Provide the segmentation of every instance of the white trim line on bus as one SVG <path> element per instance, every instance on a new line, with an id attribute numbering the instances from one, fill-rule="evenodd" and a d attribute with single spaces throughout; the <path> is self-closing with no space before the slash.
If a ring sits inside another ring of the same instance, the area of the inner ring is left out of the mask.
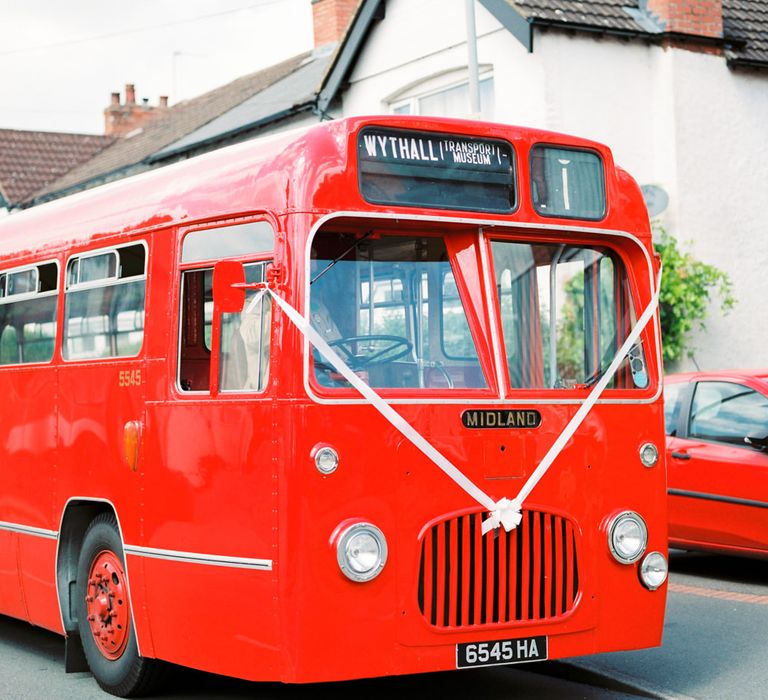
<path id="1" fill-rule="evenodd" d="M 55 531 L 31 526 L 27 526 L 4 521 L 0 521 L 0 530 L 12 532 L 54 540 L 58 539 L 58 533 Z"/>
<path id="2" fill-rule="evenodd" d="M 204 554 L 131 545 L 124 545 L 124 550 L 126 554 L 148 558 L 159 559 L 176 562 L 201 564 L 205 565 L 220 566 L 268 571 L 272 571 L 273 565 L 272 560 L 264 559 L 234 557 L 228 556 Z"/>
<path id="3" fill-rule="evenodd" d="M 532 229 L 556 232 L 588 233 L 629 239 L 639 247 L 647 262 L 650 284 L 650 297 L 654 294 L 654 275 L 652 259 L 642 242 L 634 235 L 625 231 L 584 226 L 473 219 L 460 217 L 433 216 L 351 211 L 337 211 L 320 218 L 311 229 L 305 249 L 305 277 L 304 308 L 309 309 L 311 252 L 311 244 L 320 227 L 329 221 L 338 218 L 375 219 L 467 224 L 493 229 Z M 405 398 L 387 397 L 387 403 L 393 405 L 447 404 L 468 405 L 582 405 L 587 398 L 570 398 L 522 399 L 508 396 L 502 400 L 497 396 L 492 398 L 479 396 L 475 397 L 449 398 L 444 395 L 424 398 Z M 309 344 L 305 337 L 303 359 L 303 383 L 307 395 L 315 404 L 330 405 L 365 404 L 365 399 L 354 397 L 331 398 L 318 396 L 310 386 L 309 367 Z M 647 398 L 627 399 L 601 398 L 596 404 L 617 405 L 639 405 L 656 403 L 662 392 L 664 383 L 658 380 L 656 391 L 653 396 Z M 658 370 L 663 367 L 660 341 L 661 331 L 658 316 L 653 320 L 655 329 L 654 340 Z"/>
<path id="4" fill-rule="evenodd" d="M 125 544 L 119 516 L 115 505 L 107 499 L 88 497 L 70 497 L 62 510 L 59 533 L 52 531 L 0 522 L 0 529 L 6 529 L 10 531 L 17 531 L 57 540 L 55 563 L 55 570 L 56 592 L 62 628 L 66 632 L 59 595 L 58 574 L 60 540 L 59 536 L 64 516 L 70 503 L 74 501 L 86 503 L 101 503 L 109 505 L 115 515 L 124 556 L 124 562 L 126 578 L 128 582 L 128 592 L 129 604 L 133 612 L 128 559 L 127 555 L 169 560 L 174 562 L 221 566 L 228 566 L 232 568 L 244 568 L 256 570 L 272 570 L 272 560 L 260 559 L 253 559 L 196 553 L 137 546 Z M 141 650 L 137 633 L 136 638 L 140 656 Z"/>

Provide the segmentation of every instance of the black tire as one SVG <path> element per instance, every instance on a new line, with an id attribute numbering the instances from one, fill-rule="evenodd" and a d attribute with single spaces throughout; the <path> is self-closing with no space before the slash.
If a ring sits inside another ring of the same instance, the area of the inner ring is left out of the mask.
<path id="1" fill-rule="evenodd" d="M 129 602 L 126 595 L 120 595 L 126 591 L 124 555 L 115 517 L 112 513 L 101 513 L 91 522 L 85 534 L 78 560 L 75 607 L 82 646 L 90 669 L 101 688 L 109 693 L 121 697 L 137 697 L 147 694 L 155 687 L 160 675 L 159 662 L 139 656 Z M 110 642 L 100 636 L 98 640 L 92 628 L 92 623 L 112 632 L 117 632 L 118 646 L 112 649 L 106 647 Z M 98 561 L 108 573 L 112 568 L 109 581 L 100 590 L 94 582 L 98 579 L 91 576 L 93 567 Z M 94 615 L 94 593 L 99 594 L 98 601 L 104 602 L 102 614 Z M 119 608 L 120 617 L 111 614 L 113 609 L 118 610 L 117 606 L 126 606 Z M 85 600 L 88 595 L 92 598 L 90 603 Z"/>

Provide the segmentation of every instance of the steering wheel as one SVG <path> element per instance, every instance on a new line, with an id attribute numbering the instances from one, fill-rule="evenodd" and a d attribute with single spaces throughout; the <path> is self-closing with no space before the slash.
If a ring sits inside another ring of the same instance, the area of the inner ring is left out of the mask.
<path id="1" fill-rule="evenodd" d="M 328 343 L 331 347 L 338 348 L 351 369 L 356 370 L 397 360 L 409 353 L 413 346 L 411 342 L 405 338 L 400 336 L 372 334 L 374 335 L 351 336 L 334 340 Z M 382 348 L 377 346 L 383 344 Z"/>

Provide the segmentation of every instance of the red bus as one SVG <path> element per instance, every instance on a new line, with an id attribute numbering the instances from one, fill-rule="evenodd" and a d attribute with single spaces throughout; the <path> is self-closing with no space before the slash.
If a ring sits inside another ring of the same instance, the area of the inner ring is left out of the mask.
<path id="1" fill-rule="evenodd" d="M 301 683 L 523 662 L 660 644 L 666 591 L 666 513 L 657 264 L 641 191 L 602 144 L 549 132 L 459 120 L 377 116 L 339 120 L 239 145 L 9 216 L 0 225 L 0 612 L 65 635 L 67 671 L 90 669 L 103 689 L 123 697 L 148 691 L 163 660 L 244 679 Z"/>

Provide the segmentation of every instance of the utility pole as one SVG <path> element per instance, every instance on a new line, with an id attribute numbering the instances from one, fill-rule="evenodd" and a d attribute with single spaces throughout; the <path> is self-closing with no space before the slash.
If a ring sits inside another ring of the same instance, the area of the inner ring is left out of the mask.
<path id="1" fill-rule="evenodd" d="M 479 118 L 481 112 L 479 90 L 479 72 L 477 50 L 477 44 L 475 14 L 475 0 L 465 0 L 466 10 L 466 20 L 467 42 L 468 58 L 470 113 L 473 118 Z"/>

